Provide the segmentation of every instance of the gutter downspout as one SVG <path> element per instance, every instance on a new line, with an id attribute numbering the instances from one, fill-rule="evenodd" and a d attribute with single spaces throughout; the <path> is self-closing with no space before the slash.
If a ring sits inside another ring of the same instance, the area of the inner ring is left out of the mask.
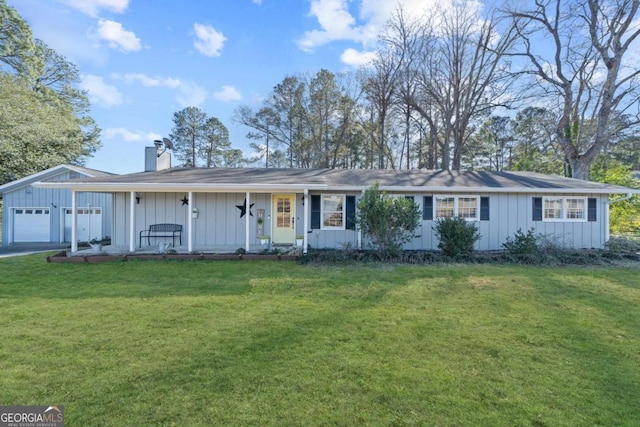
<path id="1" fill-rule="evenodd" d="M 605 242 L 609 241 L 610 237 L 610 233 L 609 220 L 610 219 L 609 214 L 610 205 L 614 203 L 620 202 L 622 201 L 629 200 L 633 195 L 632 193 L 628 193 L 624 196 L 613 200 L 606 200 L 605 217 L 606 230 L 605 231 Z"/>
<path id="2" fill-rule="evenodd" d="M 626 195 L 620 198 L 609 201 L 608 200 L 608 204 L 611 204 L 626 200 L 630 199 L 633 195 L 632 193 L 627 193 Z"/>
<path id="3" fill-rule="evenodd" d="M 309 189 L 304 189 L 303 196 L 303 201 L 306 203 L 303 203 L 303 254 L 307 256 L 308 250 L 308 244 L 309 224 L 308 213 L 310 204 L 309 193 Z"/>

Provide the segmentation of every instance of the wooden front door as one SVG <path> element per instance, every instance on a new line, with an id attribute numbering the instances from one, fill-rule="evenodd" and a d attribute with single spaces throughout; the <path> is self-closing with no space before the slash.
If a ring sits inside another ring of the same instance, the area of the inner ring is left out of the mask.
<path id="1" fill-rule="evenodd" d="M 273 231 L 272 242 L 275 244 L 293 244 L 295 237 L 295 194 L 276 194 L 273 198 L 273 211 L 275 214 L 273 220 Z"/>

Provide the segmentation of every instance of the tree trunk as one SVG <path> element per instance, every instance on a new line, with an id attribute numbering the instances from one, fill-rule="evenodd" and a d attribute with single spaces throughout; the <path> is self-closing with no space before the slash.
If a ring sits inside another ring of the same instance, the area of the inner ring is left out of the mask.
<path id="1" fill-rule="evenodd" d="M 583 156 L 579 156 L 578 158 L 570 159 L 570 163 L 572 174 L 572 178 L 580 179 L 585 180 L 589 180 L 590 176 L 590 166 L 591 162 L 587 158 Z"/>

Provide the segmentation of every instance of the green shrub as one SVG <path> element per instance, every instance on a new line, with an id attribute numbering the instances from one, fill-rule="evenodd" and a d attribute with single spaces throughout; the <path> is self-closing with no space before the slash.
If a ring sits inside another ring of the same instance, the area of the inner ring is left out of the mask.
<path id="1" fill-rule="evenodd" d="M 378 250 L 382 259 L 399 254 L 402 249 L 403 244 L 409 241 L 416 236 L 415 231 L 420 223 L 420 212 L 414 201 L 403 197 L 391 197 L 379 189 L 379 184 L 377 183 L 366 190 L 358 202 L 358 211 L 356 221 L 363 234 L 369 237 Z"/>
<path id="2" fill-rule="evenodd" d="M 435 221 L 435 225 L 433 229 L 440 242 L 438 246 L 442 251 L 444 255 L 451 257 L 463 257 L 472 255 L 474 246 L 481 236 L 475 223 L 467 222 L 464 218 L 458 217 L 453 218 L 441 218 Z"/>
<path id="3" fill-rule="evenodd" d="M 621 254 L 628 253 L 635 253 L 640 252 L 640 243 L 631 239 L 623 237 L 612 237 L 605 243 L 605 247 L 609 252 Z"/>
<path id="4" fill-rule="evenodd" d="M 517 230 L 513 237 L 507 237 L 506 241 L 501 246 L 512 255 L 534 255 L 538 253 L 539 249 L 538 238 L 535 234 L 535 229 L 531 228 L 525 235 L 520 228 Z"/>

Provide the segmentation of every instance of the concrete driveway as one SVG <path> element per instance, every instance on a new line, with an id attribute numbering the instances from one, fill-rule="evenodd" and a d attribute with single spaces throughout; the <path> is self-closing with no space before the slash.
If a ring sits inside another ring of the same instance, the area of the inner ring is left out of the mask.
<path id="1" fill-rule="evenodd" d="M 0 245 L 0 257 L 16 256 L 44 252 L 66 249 L 70 248 L 70 244 L 66 243 L 16 243 L 9 245 Z"/>

